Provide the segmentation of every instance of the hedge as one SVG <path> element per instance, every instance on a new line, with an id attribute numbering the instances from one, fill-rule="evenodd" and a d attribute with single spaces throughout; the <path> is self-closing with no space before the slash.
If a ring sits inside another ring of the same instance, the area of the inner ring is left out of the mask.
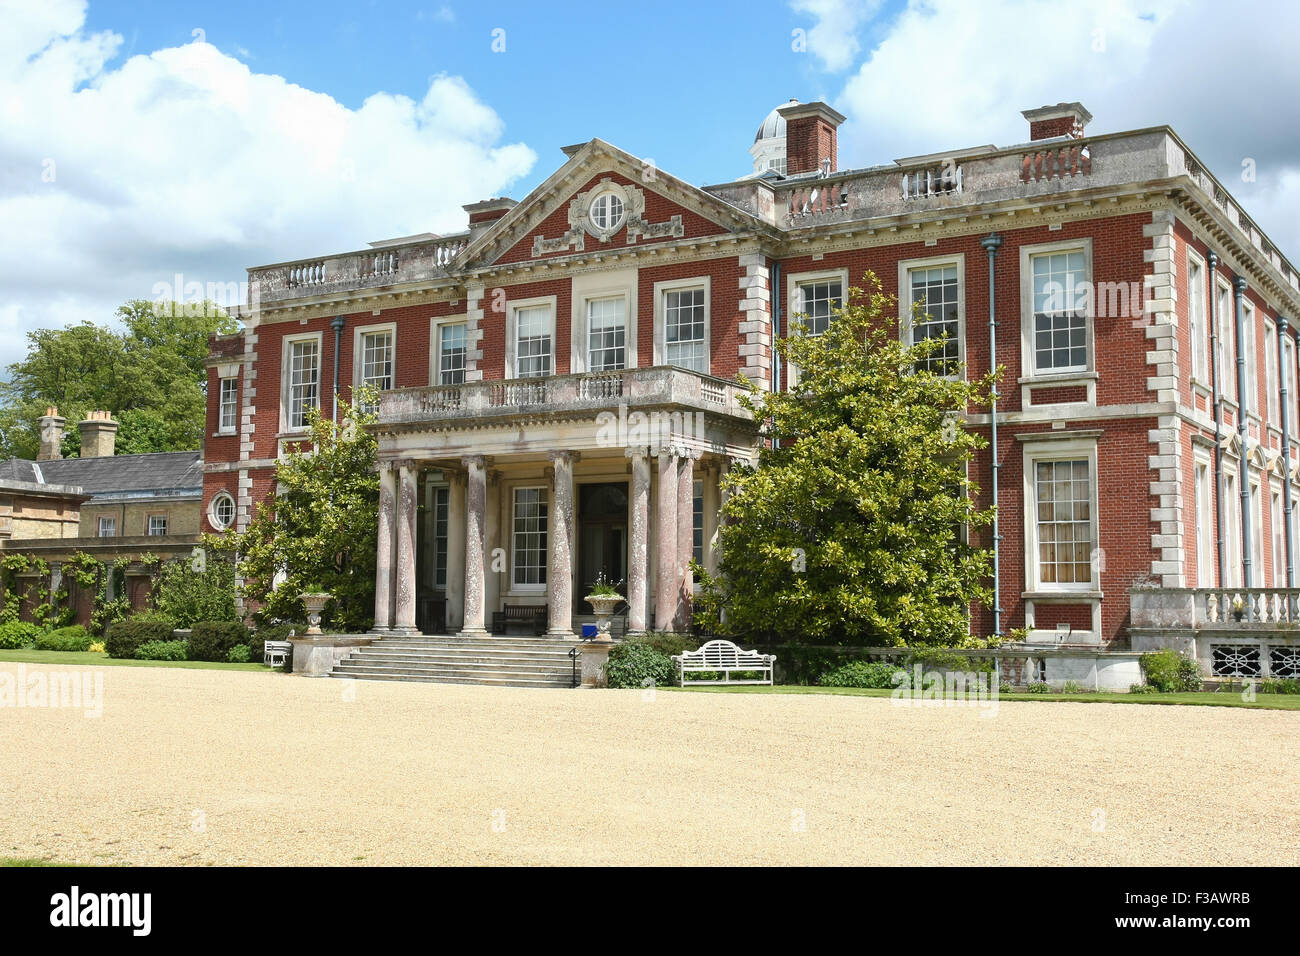
<path id="1" fill-rule="evenodd" d="M 38 650 L 73 652 L 84 652 L 89 650 L 93 637 L 85 628 L 79 625 L 74 625 L 43 633 L 36 638 L 34 646 Z"/>
<path id="2" fill-rule="evenodd" d="M 187 642 L 183 640 L 168 640 L 166 641 L 150 641 L 143 644 L 136 650 L 135 658 L 141 660 L 176 661 L 187 660 Z"/>
<path id="3" fill-rule="evenodd" d="M 166 642 L 172 639 L 173 626 L 170 621 L 153 615 L 145 616 L 141 615 L 113 624 L 108 630 L 105 641 L 106 649 L 109 656 L 117 658 L 134 659 L 140 646 L 149 642 Z"/>
<path id="4" fill-rule="evenodd" d="M 189 638 L 189 656 L 191 660 L 202 661 L 228 661 L 231 650 L 237 646 L 249 644 L 251 637 L 249 629 L 240 622 L 209 622 L 194 623 Z"/>
<path id="5" fill-rule="evenodd" d="M 29 622 L 12 621 L 0 625 L 0 649 L 17 649 L 31 646 L 44 631 L 40 626 Z"/>

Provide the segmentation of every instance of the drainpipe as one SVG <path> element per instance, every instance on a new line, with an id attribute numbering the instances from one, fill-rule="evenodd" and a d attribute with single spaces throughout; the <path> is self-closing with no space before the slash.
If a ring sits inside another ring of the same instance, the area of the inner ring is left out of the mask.
<path id="1" fill-rule="evenodd" d="M 775 346 L 780 333 L 781 311 L 781 263 L 774 260 L 772 270 L 771 294 L 772 312 L 771 358 L 772 363 L 771 376 L 771 388 L 773 393 L 779 392 L 781 386 L 780 363 Z"/>
<path id="2" fill-rule="evenodd" d="M 345 325 L 345 318 L 341 315 L 336 315 L 331 322 L 331 328 L 334 332 L 332 411 L 332 419 L 334 423 L 338 423 L 339 361 L 341 335 Z"/>
<path id="3" fill-rule="evenodd" d="M 1277 319 L 1277 329 L 1278 337 L 1277 356 L 1280 387 L 1283 475 L 1284 533 L 1287 588 L 1294 588 L 1293 540 L 1292 535 L 1292 500 L 1290 483 L 1289 397 L 1287 367 L 1285 362 L 1288 322 L 1286 317 L 1279 315 Z"/>
<path id="4" fill-rule="evenodd" d="M 1222 446 L 1223 416 L 1221 386 L 1219 379 L 1221 368 L 1219 337 L 1219 326 L 1220 318 L 1217 311 L 1218 296 L 1217 292 L 1216 273 L 1219 258 L 1215 252 L 1209 251 L 1208 256 L 1211 338 L 1211 366 L 1212 398 L 1215 420 L 1215 447 L 1214 458 L 1215 480 L 1215 522 L 1217 565 L 1217 580 L 1219 588 L 1226 586 L 1226 560 L 1224 534 L 1225 525 L 1223 508 L 1224 482 Z"/>
<path id="5" fill-rule="evenodd" d="M 995 381 L 991 394 L 991 490 L 994 513 L 992 528 L 993 554 L 993 587 L 994 637 L 1002 634 L 1000 596 L 1000 536 L 997 510 L 998 504 L 998 483 L 1000 467 L 998 456 L 997 401 L 999 395 Z M 981 239 L 981 246 L 985 249 L 988 259 L 989 340 L 990 344 L 990 371 L 997 371 L 996 345 L 995 265 L 997 252 L 1003 242 L 1002 237 L 995 232 Z"/>
<path id="6" fill-rule="evenodd" d="M 1237 427 L 1240 445 L 1239 477 L 1240 485 L 1240 508 L 1241 512 L 1243 585 L 1248 589 L 1254 586 L 1252 554 L 1252 530 L 1250 520 L 1250 495 L 1247 454 L 1248 432 L 1246 410 L 1248 404 L 1246 378 L 1244 295 L 1247 287 L 1246 278 L 1238 276 L 1234 281 L 1236 338 L 1237 342 L 1237 378 L 1239 403 Z"/>

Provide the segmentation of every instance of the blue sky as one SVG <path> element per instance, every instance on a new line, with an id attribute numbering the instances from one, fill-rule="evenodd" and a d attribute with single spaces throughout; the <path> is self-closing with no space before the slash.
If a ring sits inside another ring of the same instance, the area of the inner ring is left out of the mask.
<path id="1" fill-rule="evenodd" d="M 465 228 L 464 204 L 501 194 L 520 199 L 564 162 L 560 147 L 599 136 L 694 184 L 719 183 L 749 172 L 753 133 L 770 108 L 790 98 L 826 101 L 848 117 L 838 137 L 841 169 L 975 144 L 1012 145 L 1028 137 L 1021 109 L 1078 99 L 1095 115 L 1089 133 L 1171 124 L 1293 261 L 1300 261 L 1300 61 L 1291 47 L 1300 31 L 1300 3 L 1245 0 L 1231 10 L 1208 0 L 755 0 L 747 2 L 565 3 L 471 3 L 466 0 L 176 3 L 147 0 L 0 0 L 0 289 L 0 368 L 22 355 L 27 330 L 85 320 L 105 322 L 127 298 L 192 297 L 186 286 L 239 283 L 250 266 L 359 249 L 371 241 L 429 231 L 448 234 Z M 505 52 L 493 52 L 495 30 L 504 30 Z"/>

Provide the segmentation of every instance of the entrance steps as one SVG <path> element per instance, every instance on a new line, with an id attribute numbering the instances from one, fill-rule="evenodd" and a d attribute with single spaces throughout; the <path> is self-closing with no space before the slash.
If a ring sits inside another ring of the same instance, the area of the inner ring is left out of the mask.
<path id="1" fill-rule="evenodd" d="M 578 645 L 577 636 L 571 641 L 560 638 L 507 636 L 467 637 L 439 635 L 386 636 L 367 646 L 358 648 L 335 665 L 328 676 L 347 679 L 393 680 L 523 687 L 569 688 L 573 686 L 575 663 L 580 673 L 580 661 L 570 657 L 569 651 Z"/>

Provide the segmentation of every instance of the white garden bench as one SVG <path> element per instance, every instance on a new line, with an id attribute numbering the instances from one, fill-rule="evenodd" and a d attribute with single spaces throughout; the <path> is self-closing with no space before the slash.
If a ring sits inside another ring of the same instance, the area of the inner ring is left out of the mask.
<path id="1" fill-rule="evenodd" d="M 263 663 L 272 667 L 284 665 L 288 655 L 292 650 L 292 644 L 288 641 L 280 641 L 266 640 L 264 644 L 264 650 Z"/>
<path id="2" fill-rule="evenodd" d="M 713 682 L 744 684 L 773 684 L 773 668 L 775 656 L 741 648 L 728 640 L 711 640 L 695 651 L 686 651 L 671 658 L 680 669 L 681 687 L 685 685 L 686 673 L 723 673 L 722 680 Z M 730 674 L 734 672 L 752 672 L 760 672 L 766 676 L 759 679 L 731 680 Z"/>

